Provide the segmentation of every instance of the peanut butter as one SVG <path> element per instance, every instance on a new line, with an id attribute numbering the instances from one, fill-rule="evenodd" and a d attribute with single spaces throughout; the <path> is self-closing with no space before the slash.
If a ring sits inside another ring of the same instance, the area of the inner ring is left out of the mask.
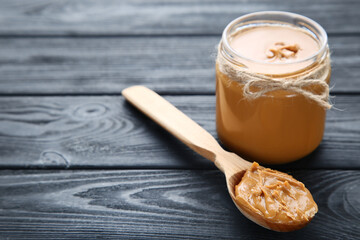
<path id="1" fill-rule="evenodd" d="M 299 51 L 301 50 L 298 44 L 291 44 L 293 45 L 286 44 L 283 42 L 277 42 L 271 46 L 267 49 L 266 54 L 267 58 L 274 61 L 280 60 L 284 60 L 295 58 L 297 57 Z"/>
<path id="2" fill-rule="evenodd" d="M 235 188 L 236 203 L 247 206 L 251 212 L 255 212 L 269 221 L 273 223 L 300 224 L 305 224 L 311 220 L 318 211 L 317 205 L 314 201 L 311 194 L 304 184 L 298 181 L 291 176 L 287 174 L 259 166 L 255 161 L 251 168 L 247 170 L 239 184 Z"/>
<path id="3" fill-rule="evenodd" d="M 304 97 L 289 90 L 276 90 L 268 93 L 256 99 L 244 99 L 244 85 L 240 84 L 234 79 L 220 71 L 218 64 L 216 70 L 216 122 L 218 135 L 222 143 L 232 151 L 250 160 L 268 164 L 280 164 L 290 162 L 301 158 L 312 152 L 321 142 L 324 130 L 326 110 Z M 279 79 L 283 78 L 301 76 L 312 72 L 315 67 L 320 64 L 315 60 L 305 60 L 312 56 L 315 56 L 320 48 L 320 41 L 309 32 L 299 27 L 277 24 L 259 24 L 241 28 L 228 36 L 229 44 L 233 51 L 241 57 L 236 58 L 237 65 L 257 73 L 273 76 Z M 308 88 L 313 92 L 317 91 L 317 85 Z M 330 70 L 325 82 L 330 82 Z"/>
<path id="4" fill-rule="evenodd" d="M 276 63 L 286 63 L 298 61 L 309 57 L 318 51 L 320 47 L 316 39 L 303 29 L 282 25 L 260 25 L 247 28 L 234 34 L 230 40 L 230 46 L 238 53 L 252 60 Z"/>

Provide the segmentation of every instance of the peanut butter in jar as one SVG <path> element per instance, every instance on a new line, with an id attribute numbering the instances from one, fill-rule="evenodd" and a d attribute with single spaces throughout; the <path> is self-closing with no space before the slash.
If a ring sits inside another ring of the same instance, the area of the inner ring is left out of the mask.
<path id="1" fill-rule="evenodd" d="M 326 31 L 314 21 L 300 15 L 284 12 L 259 12 L 240 17 L 229 24 L 224 31 L 219 47 L 216 69 L 216 123 L 218 135 L 222 143 L 229 149 L 250 160 L 256 161 L 267 164 L 279 164 L 294 161 L 303 157 L 314 151 L 321 142 L 324 130 L 326 110 L 332 106 L 328 103 L 328 86 L 330 79 L 330 62 Z"/>

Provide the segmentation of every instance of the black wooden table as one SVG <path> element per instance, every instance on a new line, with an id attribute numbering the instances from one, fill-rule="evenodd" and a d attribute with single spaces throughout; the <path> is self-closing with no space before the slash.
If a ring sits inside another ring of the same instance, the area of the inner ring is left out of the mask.
<path id="1" fill-rule="evenodd" d="M 360 239 L 360 1 L 318 0 L 295 1 L 237 0 L 216 1 L 212 0 L 189 0 L 57 1 L 41 0 L 35 1 L 1 0 L 0 6 L 0 239 L 82 239 L 86 238 L 125 239 L 165 238 L 200 239 Z M 208 161 L 197 155 L 127 103 L 120 94 L 122 88 L 137 84 L 145 85 L 158 92 L 215 136 L 215 95 L 214 64 L 215 48 L 224 27 L 233 19 L 243 14 L 263 10 L 282 10 L 300 13 L 317 21 L 327 30 L 332 54 L 332 94 L 336 109 L 328 112 L 325 135 L 320 147 L 309 156 L 295 163 L 273 167 L 289 173 L 306 184 L 319 206 L 319 213 L 305 229 L 290 233 L 277 233 L 259 227 L 242 216 L 236 209 L 226 191 L 224 176 Z"/>

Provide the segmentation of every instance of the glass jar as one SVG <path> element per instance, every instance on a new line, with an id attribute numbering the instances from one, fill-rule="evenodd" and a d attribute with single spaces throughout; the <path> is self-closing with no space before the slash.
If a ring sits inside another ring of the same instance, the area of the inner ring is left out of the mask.
<path id="1" fill-rule="evenodd" d="M 326 114 L 326 109 L 315 102 L 298 93 L 288 90 L 275 90 L 267 93 L 255 99 L 244 98 L 244 86 L 229 75 L 222 73 L 217 62 L 216 68 L 216 126 L 219 139 L 227 148 L 248 160 L 260 162 L 266 164 L 280 164 L 290 162 L 306 156 L 317 148 L 323 137 Z M 295 78 L 310 73 L 329 56 L 326 32 L 321 26 L 312 20 L 301 15 L 285 12 L 257 12 L 240 17 L 231 22 L 224 30 L 218 52 L 224 60 L 239 68 L 245 68 L 256 73 L 280 79 L 284 78 Z M 232 48 L 229 41 L 235 33 L 246 27 L 263 24 L 277 24 L 286 25 L 307 31 L 318 42 L 319 50 L 310 57 L 287 63 L 274 63 L 254 60 L 249 56 L 243 56 Z M 320 87 L 313 85 L 308 90 L 315 93 L 320 92 Z M 329 70 L 325 80 L 329 85 L 331 69 Z"/>

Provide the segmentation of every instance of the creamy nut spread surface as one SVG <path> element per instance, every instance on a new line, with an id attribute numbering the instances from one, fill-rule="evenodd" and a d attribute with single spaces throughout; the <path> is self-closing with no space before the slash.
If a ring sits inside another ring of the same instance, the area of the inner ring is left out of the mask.
<path id="1" fill-rule="evenodd" d="M 237 52 L 243 56 L 258 61 L 277 63 L 292 62 L 301 60 L 310 57 L 319 50 L 319 42 L 309 33 L 302 29 L 288 26 L 278 25 L 258 25 L 260 26 L 249 27 L 234 34 L 230 41 L 230 46 Z"/>
<path id="2" fill-rule="evenodd" d="M 236 202 L 243 204 L 252 211 L 255 212 L 264 217 L 268 220 L 275 223 L 301 223 L 310 221 L 318 210 L 316 203 L 315 203 L 311 194 L 304 184 L 298 181 L 291 176 L 287 174 L 259 166 L 259 164 L 254 162 L 251 168 L 247 170 L 240 183 L 235 188 Z"/>

